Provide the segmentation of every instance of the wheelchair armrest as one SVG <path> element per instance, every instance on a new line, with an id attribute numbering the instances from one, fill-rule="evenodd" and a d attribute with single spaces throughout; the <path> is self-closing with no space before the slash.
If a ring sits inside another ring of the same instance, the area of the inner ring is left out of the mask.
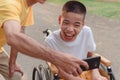
<path id="1" fill-rule="evenodd" d="M 101 63 L 105 65 L 106 67 L 111 66 L 111 62 L 109 60 L 97 53 L 95 53 L 95 56 L 101 56 Z"/>
<path id="2" fill-rule="evenodd" d="M 58 72 L 58 71 L 57 67 L 49 62 L 47 62 L 48 65 L 50 70 L 51 70 L 53 74 L 59 73 Z"/>

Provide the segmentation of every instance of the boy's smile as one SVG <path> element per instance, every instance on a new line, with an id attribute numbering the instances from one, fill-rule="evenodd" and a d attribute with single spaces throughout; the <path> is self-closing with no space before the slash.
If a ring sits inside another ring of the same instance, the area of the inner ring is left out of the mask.
<path id="1" fill-rule="evenodd" d="M 77 36 L 83 27 L 84 25 L 84 21 L 82 13 L 81 15 L 79 14 L 74 13 L 70 12 L 65 12 L 62 14 L 63 15 L 59 17 L 59 20 L 61 31 L 60 35 L 63 40 L 66 41 L 70 42 L 71 41 L 75 40 Z"/>
<path id="2" fill-rule="evenodd" d="M 67 41 L 72 41 L 74 39 L 75 33 L 70 32 L 72 33 L 67 32 L 63 32 L 64 36 L 62 37 Z"/>

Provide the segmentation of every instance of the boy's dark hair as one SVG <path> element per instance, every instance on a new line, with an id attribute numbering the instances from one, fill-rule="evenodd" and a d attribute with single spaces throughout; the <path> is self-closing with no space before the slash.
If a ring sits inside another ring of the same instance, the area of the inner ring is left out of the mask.
<path id="1" fill-rule="evenodd" d="M 63 6 L 62 11 L 65 12 L 63 11 L 68 12 L 72 12 L 80 14 L 83 14 L 84 15 L 84 19 L 85 19 L 86 11 L 86 7 L 84 6 L 85 5 L 80 2 L 75 0 L 73 0 L 66 2 Z"/>

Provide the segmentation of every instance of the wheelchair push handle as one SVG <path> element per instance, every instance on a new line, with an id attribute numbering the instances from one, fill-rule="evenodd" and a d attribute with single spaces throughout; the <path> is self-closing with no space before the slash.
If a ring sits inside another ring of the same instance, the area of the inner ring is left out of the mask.
<path id="1" fill-rule="evenodd" d="M 110 76 L 110 80 L 116 80 L 114 75 L 110 66 L 108 66 L 107 69 L 108 73 Z"/>

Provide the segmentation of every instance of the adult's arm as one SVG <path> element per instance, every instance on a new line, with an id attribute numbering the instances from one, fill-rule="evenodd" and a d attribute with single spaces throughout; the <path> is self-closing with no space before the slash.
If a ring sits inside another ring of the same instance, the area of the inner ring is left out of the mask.
<path id="1" fill-rule="evenodd" d="M 20 72 L 23 76 L 23 71 L 21 69 L 16 63 L 17 56 L 19 51 L 14 47 L 11 47 L 10 54 L 9 67 L 9 77 L 12 77 L 15 71 Z M 25 27 L 24 26 L 21 28 L 21 32 L 24 33 L 25 33 Z"/>
<path id="2" fill-rule="evenodd" d="M 77 75 L 82 72 L 81 67 L 80 69 L 80 65 L 82 65 L 86 67 L 87 69 L 88 67 L 87 63 L 79 59 L 69 55 L 69 56 L 65 54 L 55 50 L 51 49 L 47 47 L 46 47 L 30 37 L 26 35 L 19 30 L 21 30 L 21 26 L 19 22 L 14 20 L 8 20 L 4 22 L 3 26 L 6 37 L 7 43 L 9 45 L 12 47 L 14 47 L 20 52 L 26 55 L 40 59 L 42 59 L 48 61 L 57 66 L 58 66 L 66 72 L 74 75 Z"/>

